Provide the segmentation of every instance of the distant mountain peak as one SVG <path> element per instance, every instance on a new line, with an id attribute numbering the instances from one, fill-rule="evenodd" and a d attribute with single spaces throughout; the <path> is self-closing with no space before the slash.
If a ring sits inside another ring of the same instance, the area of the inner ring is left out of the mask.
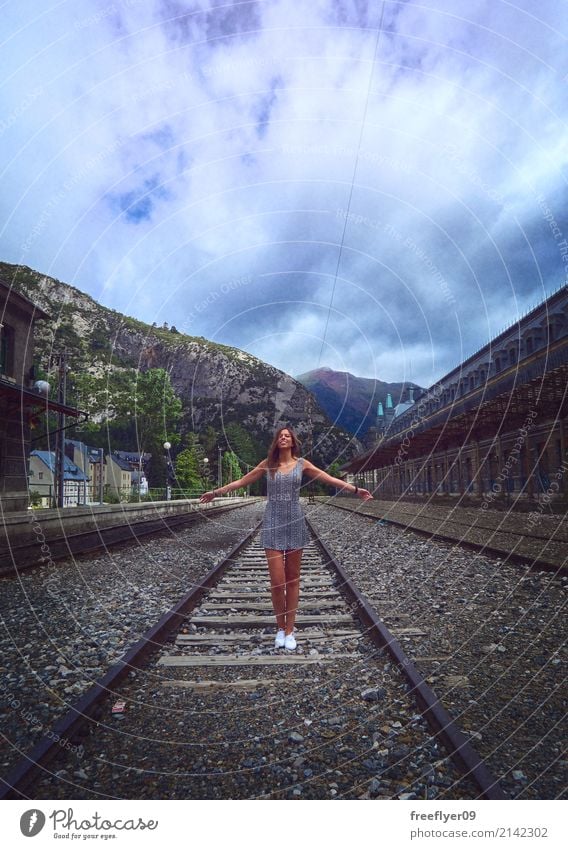
<path id="1" fill-rule="evenodd" d="M 335 424 L 356 435 L 361 438 L 376 424 L 376 411 L 380 400 L 385 407 L 387 394 L 391 395 L 394 406 L 409 399 L 409 389 L 422 390 L 416 383 L 389 383 L 378 379 L 358 377 L 346 371 L 336 371 L 326 366 L 322 366 L 300 375 L 295 378 L 314 394 L 319 404 Z"/>

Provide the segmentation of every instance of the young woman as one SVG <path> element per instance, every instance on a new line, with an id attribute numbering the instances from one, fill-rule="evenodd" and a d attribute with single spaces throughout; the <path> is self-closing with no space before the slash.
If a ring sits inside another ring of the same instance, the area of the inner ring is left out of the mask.
<path id="1" fill-rule="evenodd" d="M 206 503 L 218 496 L 252 483 L 267 474 L 267 505 L 264 516 L 262 532 L 262 544 L 265 549 L 270 577 L 272 602 L 277 621 L 276 648 L 295 649 L 294 625 L 298 605 L 301 561 L 303 549 L 309 542 L 307 527 L 299 501 L 302 475 L 348 492 L 356 494 L 365 501 L 373 498 L 369 491 L 331 476 L 299 456 L 300 443 L 290 426 L 278 429 L 269 450 L 268 457 L 249 473 L 238 480 L 202 495 L 200 501 Z"/>

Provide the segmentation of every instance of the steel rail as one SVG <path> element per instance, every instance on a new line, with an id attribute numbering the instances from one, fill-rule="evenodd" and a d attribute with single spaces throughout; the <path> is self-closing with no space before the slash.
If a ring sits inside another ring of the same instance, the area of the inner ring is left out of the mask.
<path id="1" fill-rule="evenodd" d="M 217 507 L 208 511 L 191 510 L 183 514 L 166 515 L 136 522 L 126 522 L 62 536 L 44 539 L 49 548 L 49 557 L 42 556 L 38 541 L 34 541 L 10 548 L 0 554 L 0 578 L 10 576 L 40 566 L 47 560 L 53 562 L 71 557 L 90 554 L 109 547 L 132 544 L 142 537 L 172 530 L 178 527 L 188 526 L 201 519 L 205 520 L 209 513 L 216 516 L 248 505 L 250 502 Z"/>
<path id="2" fill-rule="evenodd" d="M 408 683 L 410 693 L 416 700 L 421 712 L 435 735 L 442 743 L 459 769 L 472 779 L 480 791 L 481 796 L 486 799 L 503 800 L 508 798 L 500 787 L 498 781 L 488 769 L 469 741 L 468 737 L 462 732 L 412 662 L 406 655 L 401 645 L 379 618 L 373 607 L 357 587 L 320 538 L 308 518 L 306 520 L 328 564 L 332 566 L 341 580 L 340 590 L 357 607 L 353 612 L 367 629 L 366 633 L 378 647 L 386 649 L 392 660 L 400 670 Z"/>
<path id="3" fill-rule="evenodd" d="M 0 778 L 0 799 L 29 799 L 23 791 L 46 769 L 47 765 L 61 749 L 61 741 L 73 742 L 85 734 L 87 725 L 98 726 L 97 712 L 102 701 L 115 693 L 115 689 L 131 671 L 141 669 L 143 664 L 151 653 L 163 647 L 172 631 L 178 628 L 186 616 L 200 601 L 206 591 L 215 585 L 241 549 L 254 537 L 260 526 L 260 521 L 233 548 L 226 557 L 209 571 L 199 585 L 188 593 L 132 646 L 128 649 L 120 660 L 115 664 L 82 695 L 42 738 L 9 772 L 5 778 Z"/>
<path id="4" fill-rule="evenodd" d="M 407 523 L 395 519 L 379 517 L 330 502 L 324 502 L 335 508 L 352 513 L 375 522 L 381 521 L 435 541 L 456 544 L 464 548 L 480 553 L 506 560 L 516 564 L 529 567 L 530 571 L 541 571 L 552 572 L 562 575 L 568 575 L 568 566 L 555 564 L 549 561 L 534 558 L 529 555 L 523 555 L 503 549 L 495 548 L 488 545 L 474 542 L 432 531 L 417 528 Z M 521 538 L 541 540 L 546 538 L 525 534 L 523 536 L 516 534 Z M 515 535 L 513 531 L 503 530 L 499 532 Z M 558 544 L 563 543 L 564 539 L 559 539 Z M 464 528 L 468 526 L 464 523 Z"/>

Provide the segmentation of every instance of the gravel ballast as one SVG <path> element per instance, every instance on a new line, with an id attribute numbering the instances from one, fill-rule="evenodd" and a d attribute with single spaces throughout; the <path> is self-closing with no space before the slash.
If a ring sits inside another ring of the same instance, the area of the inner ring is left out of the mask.
<path id="1" fill-rule="evenodd" d="M 338 579 L 313 545 L 305 551 L 303 570 L 306 588 L 298 622 L 310 612 L 316 623 L 299 625 L 297 650 L 290 652 L 274 646 L 275 626 L 271 610 L 264 628 L 253 611 L 266 603 L 269 591 L 265 557 L 257 540 L 242 551 L 210 594 L 181 623 L 179 633 L 141 670 L 133 670 L 114 695 L 121 712 L 112 713 L 112 702 L 102 703 L 90 735 L 85 738 L 83 764 L 62 750 L 51 764 L 51 772 L 32 788 L 34 798 L 317 799 L 477 799 L 478 788 L 459 773 L 422 718 L 404 680 L 383 649 L 379 650 L 362 632 L 337 587 Z M 326 585 L 325 600 L 313 584 Z M 229 608 L 222 616 L 218 606 Z"/>
<path id="2" fill-rule="evenodd" d="M 36 798 L 385 798 L 412 799 L 475 798 L 475 791 L 457 775 L 431 736 L 391 663 L 364 639 L 350 648 L 366 654 L 373 665 L 367 668 L 346 660 L 333 667 L 314 666 L 299 679 L 297 669 L 282 667 L 276 682 L 265 670 L 227 667 L 203 670 L 202 680 L 220 684 L 218 691 L 199 693 L 174 682 L 188 677 L 175 670 L 132 672 L 121 693 L 128 710 L 115 716 L 105 704 L 104 724 L 77 755 L 62 750 L 53 765 L 54 776 L 43 781 Z M 430 542 L 373 520 L 320 503 L 307 509 L 315 528 L 390 628 L 399 632 L 398 639 L 511 798 L 562 798 L 565 792 L 562 742 L 565 719 L 561 672 L 563 579 L 544 573 L 534 573 L 445 544 Z M 65 562 L 0 582 L 5 621 L 2 651 L 2 721 L 9 744 L 2 757 L 3 774 L 79 696 L 150 627 L 207 573 L 262 516 L 263 503 L 244 507 L 211 521 L 99 557 Z M 235 651 L 266 653 L 256 634 Z M 299 633 L 299 653 L 334 651 L 303 639 Z M 408 624 L 415 636 L 403 635 Z"/>
<path id="3" fill-rule="evenodd" d="M 0 718 L 4 735 L 0 760 L 0 770 L 3 775 L 41 738 L 43 730 L 50 727 L 109 667 L 208 572 L 262 518 L 263 504 L 256 502 L 212 518 L 206 514 L 198 525 L 143 541 L 137 546 L 112 550 L 102 555 L 62 561 L 0 580 L 0 603 L 3 615 L 3 632 L 1 638 Z"/>
<path id="4" fill-rule="evenodd" d="M 565 642 L 565 598 L 567 578 L 548 572 L 538 572 L 441 542 L 429 541 L 374 519 L 321 503 L 307 509 L 315 529 L 389 627 L 409 622 L 425 633 L 419 637 L 399 637 L 400 643 L 475 747 L 510 798 L 551 799 L 566 797 L 566 762 L 562 743 L 566 739 Z"/>

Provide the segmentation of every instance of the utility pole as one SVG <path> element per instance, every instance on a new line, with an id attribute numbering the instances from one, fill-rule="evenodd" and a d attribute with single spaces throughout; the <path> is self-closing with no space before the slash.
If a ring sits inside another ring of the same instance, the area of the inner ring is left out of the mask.
<path id="1" fill-rule="evenodd" d="M 60 508 L 64 508 L 64 479 L 65 457 L 65 415 L 61 410 L 58 414 L 58 429 L 56 441 L 56 459 L 55 463 L 56 473 L 56 506 Z M 58 388 L 58 403 L 62 405 L 66 404 L 67 359 L 67 353 L 65 349 L 59 357 L 58 372 L 59 377 Z"/>

